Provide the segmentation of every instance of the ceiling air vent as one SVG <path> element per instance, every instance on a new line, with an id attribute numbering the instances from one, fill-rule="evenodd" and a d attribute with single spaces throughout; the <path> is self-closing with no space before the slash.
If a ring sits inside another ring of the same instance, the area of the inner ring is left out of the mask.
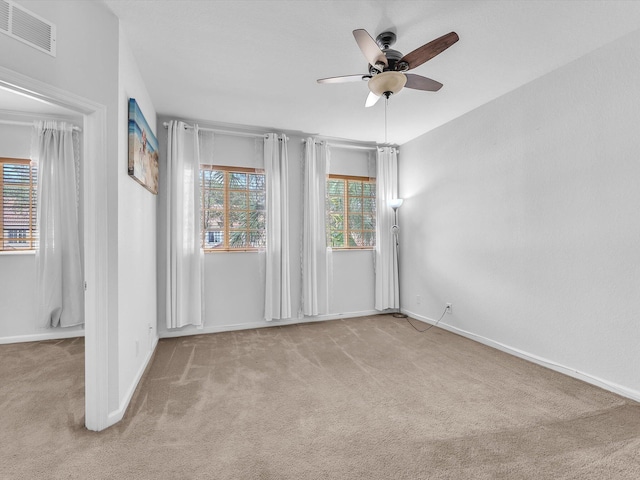
<path id="1" fill-rule="evenodd" d="M 52 23 L 45 20 L 10 0 L 0 0 L 0 32 L 25 43 L 35 48 L 52 56 L 56 57 L 56 26 Z"/>

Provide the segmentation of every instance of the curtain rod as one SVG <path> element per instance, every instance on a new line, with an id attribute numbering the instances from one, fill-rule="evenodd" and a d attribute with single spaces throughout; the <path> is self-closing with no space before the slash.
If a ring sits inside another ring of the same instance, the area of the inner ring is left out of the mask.
<path id="1" fill-rule="evenodd" d="M 199 130 L 211 132 L 233 136 L 241 136 L 261 138 L 266 138 L 267 134 L 261 134 L 246 132 L 225 130 L 221 129 L 209 128 L 203 127 L 199 127 Z M 193 126 L 185 123 L 185 129 L 193 129 Z M 168 128 L 169 124 L 166 122 L 163 123 L 164 128 Z"/>
<path id="2" fill-rule="evenodd" d="M 327 142 L 327 145 L 331 147 L 341 148 L 346 149 L 367 150 L 376 150 L 377 148 L 376 146 L 354 145 L 346 144 L 342 144 L 330 142 Z"/>
<path id="3" fill-rule="evenodd" d="M 0 123 L 10 125 L 25 126 L 32 127 L 34 122 L 16 121 L 10 120 L 0 119 Z M 72 127 L 74 131 L 81 131 L 83 130 L 79 127 L 74 125 Z"/>
<path id="4" fill-rule="evenodd" d="M 314 141 L 314 143 L 324 143 L 328 146 L 332 147 L 348 149 L 367 150 L 375 150 L 378 148 L 377 146 L 359 145 L 340 143 L 331 142 L 323 141 Z M 302 139 L 303 144 L 307 139 Z"/>

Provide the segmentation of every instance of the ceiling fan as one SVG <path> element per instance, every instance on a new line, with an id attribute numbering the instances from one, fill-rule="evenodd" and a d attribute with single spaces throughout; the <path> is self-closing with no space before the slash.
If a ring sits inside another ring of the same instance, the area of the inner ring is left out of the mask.
<path id="1" fill-rule="evenodd" d="M 358 45 L 369 63 L 368 73 L 318 79 L 317 83 L 341 83 L 363 81 L 367 80 L 370 91 L 365 104 L 366 107 L 373 106 L 383 94 L 387 99 L 391 95 L 397 93 L 404 87 L 426 91 L 437 91 L 443 86 L 440 82 L 418 75 L 404 72 L 414 69 L 442 52 L 459 40 L 458 34 L 451 32 L 436 39 L 416 49 L 404 56 L 399 52 L 390 48 L 396 41 L 395 33 L 387 31 L 377 36 L 375 41 L 365 29 L 355 29 L 353 34 Z"/>

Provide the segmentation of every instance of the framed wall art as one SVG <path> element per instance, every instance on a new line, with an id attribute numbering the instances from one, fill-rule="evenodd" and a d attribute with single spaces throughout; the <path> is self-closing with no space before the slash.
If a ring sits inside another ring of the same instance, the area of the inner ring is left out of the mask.
<path id="1" fill-rule="evenodd" d="M 158 141 L 143 115 L 135 99 L 129 98 L 128 121 L 128 140 L 129 144 L 128 167 L 128 173 L 131 177 L 145 188 L 154 194 L 158 194 Z"/>

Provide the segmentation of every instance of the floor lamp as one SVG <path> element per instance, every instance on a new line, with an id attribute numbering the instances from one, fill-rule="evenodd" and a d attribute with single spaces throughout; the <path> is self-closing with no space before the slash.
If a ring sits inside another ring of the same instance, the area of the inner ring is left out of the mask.
<path id="1" fill-rule="evenodd" d="M 398 215 L 397 211 L 403 203 L 403 199 L 393 198 L 388 201 L 388 205 L 394 210 L 394 223 L 391 229 L 395 242 L 395 247 L 394 251 L 396 267 L 396 271 L 393 273 L 397 275 L 398 291 L 398 305 L 397 312 L 393 313 L 393 316 L 397 318 L 405 318 L 408 316 L 402 313 L 401 314 L 400 279 L 399 248 L 399 241 L 398 236 L 399 232 L 398 219 Z"/>

